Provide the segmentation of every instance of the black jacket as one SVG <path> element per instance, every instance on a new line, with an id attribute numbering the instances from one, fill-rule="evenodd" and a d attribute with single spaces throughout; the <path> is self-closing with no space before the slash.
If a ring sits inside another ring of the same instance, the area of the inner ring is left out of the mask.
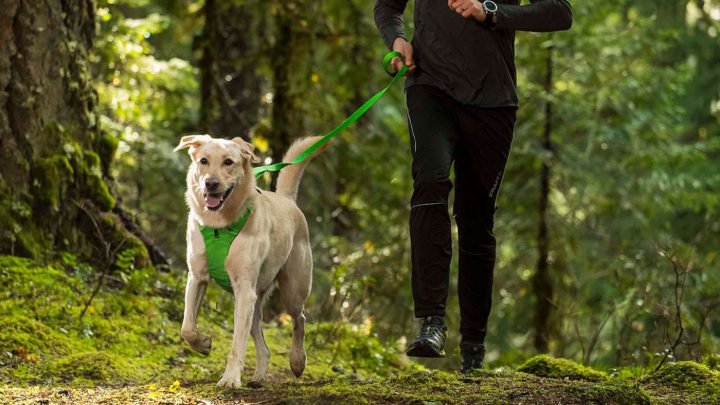
<path id="1" fill-rule="evenodd" d="M 462 104 L 483 107 L 505 107 L 518 105 L 516 90 L 516 72 L 514 60 L 514 48 L 515 30 L 544 32 L 570 29 L 572 22 L 572 9 L 568 0 L 530 0 L 531 4 L 520 6 L 518 0 L 495 0 L 499 7 L 496 25 L 491 30 L 472 18 L 464 18 L 448 7 L 446 0 L 416 0 L 414 20 L 415 30 L 412 42 L 417 70 L 406 80 L 406 88 L 415 84 L 431 85 L 444 91 Z M 397 37 L 405 38 L 402 15 L 408 0 L 377 0 L 374 11 L 376 24 L 389 49 Z"/>

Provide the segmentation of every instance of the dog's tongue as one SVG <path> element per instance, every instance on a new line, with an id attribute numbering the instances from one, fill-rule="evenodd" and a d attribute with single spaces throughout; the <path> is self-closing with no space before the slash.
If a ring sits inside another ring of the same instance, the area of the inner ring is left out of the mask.
<path id="1" fill-rule="evenodd" d="M 206 206 L 210 208 L 214 208 L 219 207 L 222 201 L 220 197 L 215 197 L 210 195 L 206 195 L 208 196 L 205 196 L 205 200 Z"/>

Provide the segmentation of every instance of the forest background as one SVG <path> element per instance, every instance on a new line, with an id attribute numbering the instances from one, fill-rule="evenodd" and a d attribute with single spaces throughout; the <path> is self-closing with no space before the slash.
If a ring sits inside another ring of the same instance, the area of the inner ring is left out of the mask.
<path id="1" fill-rule="evenodd" d="M 602 368 L 629 366 L 651 368 L 672 360 L 694 360 L 717 366 L 720 337 L 720 192 L 720 3 L 716 0 L 574 1 L 574 29 L 554 34 L 518 33 L 516 45 L 520 107 L 512 152 L 500 195 L 495 229 L 499 244 L 487 360 L 492 366 L 517 365 L 536 353 L 548 353 Z M 295 137 L 326 133 L 389 80 L 379 63 L 386 50 L 373 23 L 372 0 L 278 1 L 234 0 L 102 0 L 65 2 L 47 6 L 11 0 L 0 14 L 0 89 L 0 130 L 2 145 L 0 163 L 0 253 L 67 265 L 101 290 L 153 280 L 148 289 L 163 290 L 160 274 L 183 280 L 187 207 L 183 203 L 188 156 L 171 151 L 182 135 L 201 132 L 229 138 L 241 136 L 252 142 L 265 163 L 276 162 Z M 410 152 L 403 93 L 398 85 L 308 168 L 298 200 L 309 222 L 315 261 L 313 292 L 306 309 L 309 321 L 354 324 L 383 341 L 403 344 L 414 332 L 410 278 L 409 238 Z M 448 316 L 451 353 L 457 345 L 458 310 L 453 292 Z M 230 307 L 230 299 L 213 286 L 204 312 Z M 283 317 L 272 299 L 265 312 L 266 321 Z M 431 365 L 455 370 L 457 355 Z M 405 22 L 412 33 L 412 1 Z"/>

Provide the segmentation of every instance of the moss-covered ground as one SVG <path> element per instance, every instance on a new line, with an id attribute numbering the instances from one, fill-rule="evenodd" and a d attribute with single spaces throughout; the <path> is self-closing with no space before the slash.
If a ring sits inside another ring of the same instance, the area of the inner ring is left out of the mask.
<path id="1" fill-rule="evenodd" d="M 291 333 L 289 324 L 282 315 L 277 322 L 264 324 L 265 334 L 272 353 L 269 379 L 262 387 L 220 391 L 214 387 L 223 370 L 231 336 L 231 299 L 212 287 L 201 313 L 200 329 L 213 337 L 213 350 L 207 358 L 193 352 L 179 338 L 183 279 L 172 274 L 121 266 L 108 277 L 97 295 L 87 304 L 98 279 L 98 272 L 66 255 L 56 263 L 42 265 L 17 257 L 0 256 L 0 373 L 0 403 L 408 403 L 446 403 L 679 404 L 720 404 L 720 372 L 694 362 L 669 363 L 656 374 L 629 369 L 612 375 L 562 359 L 539 355 L 514 368 L 493 369 L 468 375 L 428 370 L 407 360 L 396 343 L 381 343 L 366 327 L 310 322 L 307 329 L 308 368 L 300 379 L 293 378 L 286 362 Z M 254 368 L 254 349 L 251 342 L 243 381 L 247 381 Z"/>

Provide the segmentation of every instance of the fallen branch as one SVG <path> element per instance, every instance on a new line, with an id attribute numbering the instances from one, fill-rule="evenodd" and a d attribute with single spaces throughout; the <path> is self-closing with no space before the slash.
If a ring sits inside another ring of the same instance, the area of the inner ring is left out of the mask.
<path id="1" fill-rule="evenodd" d="M 112 211 L 119 216 L 126 230 L 128 231 L 140 239 L 147 249 L 152 262 L 155 266 L 162 265 L 170 265 L 169 261 L 167 257 L 152 241 L 148 235 L 143 232 L 135 222 L 133 218 L 122 206 L 118 199 L 116 204 Z"/>

